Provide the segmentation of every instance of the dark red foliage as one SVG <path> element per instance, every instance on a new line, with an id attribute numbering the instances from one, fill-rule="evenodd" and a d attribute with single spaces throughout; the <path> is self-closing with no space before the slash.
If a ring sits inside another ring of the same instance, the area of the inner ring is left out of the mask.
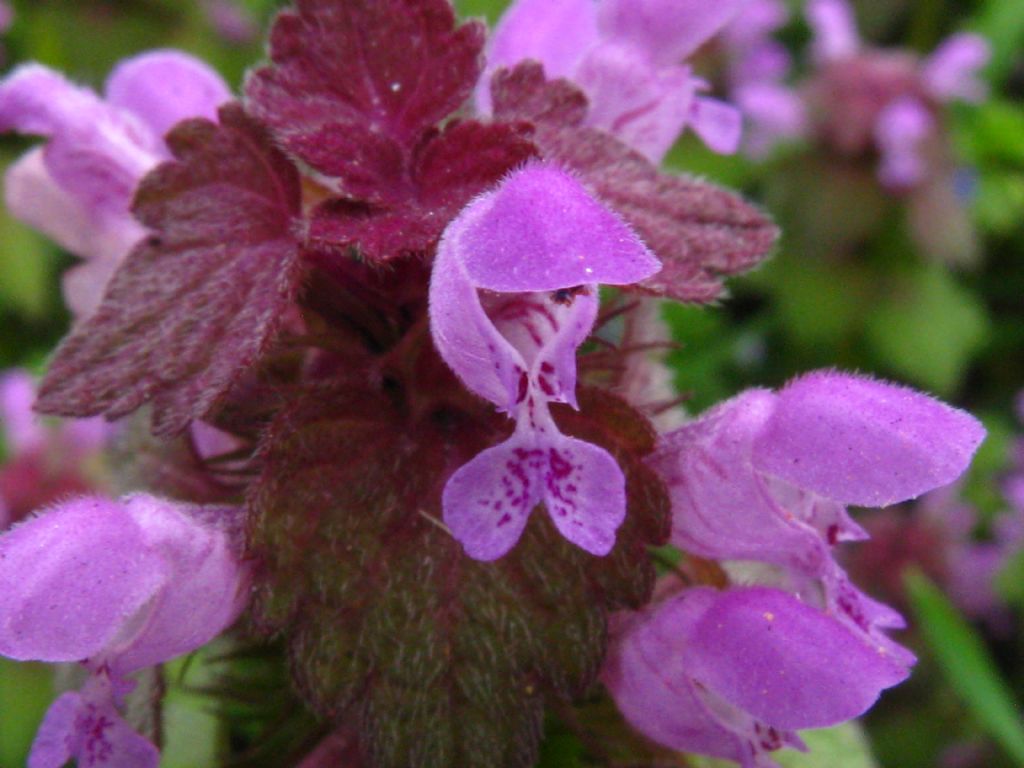
<path id="1" fill-rule="evenodd" d="M 176 160 L 161 165 L 142 181 L 132 210 L 153 234 L 137 246 L 116 273 L 96 314 L 74 330 L 58 349 L 42 385 L 37 409 L 66 416 L 106 415 L 115 419 L 151 401 L 155 433 L 174 434 L 211 410 L 245 370 L 254 365 L 282 325 L 300 282 L 298 251 L 291 229 L 300 209 L 300 177 L 286 157 L 272 146 L 263 130 L 233 104 L 221 109 L 219 125 L 200 118 L 181 123 L 167 138 Z"/>
<path id="2" fill-rule="evenodd" d="M 533 138 L 544 157 L 573 168 L 603 201 L 620 213 L 634 228 L 662 261 L 662 271 L 631 289 L 690 302 L 710 302 L 723 294 L 722 277 L 749 270 L 771 253 L 778 231 L 768 216 L 733 193 L 697 179 L 664 173 L 610 134 L 581 125 L 586 115 L 586 99 L 571 83 L 561 80 L 546 82 L 541 66 L 531 62 L 498 72 L 491 81 L 495 115 L 499 119 L 528 121 L 536 126 Z"/>
<path id="3" fill-rule="evenodd" d="M 404 172 L 408 157 L 435 125 L 461 106 L 470 93 L 480 72 L 484 27 L 475 21 L 456 28 L 454 13 L 448 0 L 297 0 L 296 9 L 281 13 L 273 26 L 270 43 L 271 64 L 253 71 L 245 84 L 247 110 L 265 122 L 285 147 L 321 174 L 336 180 L 340 194 L 370 203 L 385 204 L 407 197 L 409 179 Z"/>
<path id="4" fill-rule="evenodd" d="M 433 135 L 410 155 L 408 169 L 401 169 L 406 183 L 403 198 L 396 197 L 381 205 L 337 197 L 321 204 L 312 216 L 308 236 L 309 244 L 320 249 L 356 248 L 364 258 L 373 261 L 429 252 L 449 222 L 470 199 L 498 181 L 505 173 L 537 154 L 536 149 L 526 136 L 527 126 L 507 124 L 486 124 L 475 121 L 454 121 L 440 134 Z"/>
<path id="5" fill-rule="evenodd" d="M 503 174 L 537 153 L 520 126 L 463 121 L 449 123 L 442 132 L 436 127 L 466 101 L 480 72 L 484 29 L 477 21 L 458 26 L 448 0 L 299 0 L 295 9 L 280 14 L 271 33 L 270 64 L 254 71 L 246 82 L 247 109 L 269 126 L 277 141 L 318 173 L 335 196 L 312 212 L 307 245 L 320 251 L 356 252 L 370 262 L 429 252 L 452 217 L 469 199 L 497 181 Z"/>
<path id="6" fill-rule="evenodd" d="M 648 599 L 655 580 L 646 547 L 665 541 L 668 533 L 668 502 L 662 483 L 640 460 L 653 447 L 654 435 L 645 419 L 612 395 L 582 388 L 580 413 L 564 407 L 555 415 L 562 430 L 611 450 L 626 473 L 629 513 L 610 556 L 593 557 L 562 539 L 541 508 L 534 513 L 519 545 L 495 564 L 473 561 L 441 525 L 440 491 L 451 472 L 482 449 L 506 437 L 510 423 L 464 390 L 434 353 L 425 328 L 407 337 L 393 367 L 383 373 L 313 386 L 274 421 L 263 440 L 264 473 L 251 492 L 250 550 L 264 565 L 256 590 L 256 616 L 267 631 L 286 635 L 293 674 L 305 699 L 325 716 L 357 728 L 363 753 L 376 768 L 479 768 L 529 766 L 535 762 L 545 700 L 577 696 L 593 682 L 604 656 L 607 612 L 620 607 L 641 605 Z"/>

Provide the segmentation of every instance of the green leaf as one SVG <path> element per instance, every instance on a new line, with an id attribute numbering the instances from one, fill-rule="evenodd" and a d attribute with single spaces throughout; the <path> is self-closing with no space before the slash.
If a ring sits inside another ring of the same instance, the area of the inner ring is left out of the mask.
<path id="1" fill-rule="evenodd" d="M 862 727 L 857 721 L 852 721 L 836 727 L 799 732 L 810 750 L 806 754 L 790 749 L 784 749 L 770 755 L 782 768 L 877 768 L 877 763 L 872 754 Z M 689 759 L 694 768 L 736 768 L 734 762 L 696 757 Z"/>
<path id="2" fill-rule="evenodd" d="M 879 359 L 897 373 L 939 394 L 950 394 L 962 379 L 971 356 L 988 337 L 989 320 L 984 307 L 975 295 L 958 285 L 948 269 L 940 265 L 916 265 L 896 278 L 890 291 L 866 318 L 866 338 Z"/>
<path id="3" fill-rule="evenodd" d="M 905 576 L 907 591 L 919 627 L 930 649 L 958 695 L 983 728 L 1019 763 L 1024 764 L 1024 727 L 1020 715 L 1021 709 L 999 672 L 980 637 L 938 588 L 919 572 L 911 571 Z"/>

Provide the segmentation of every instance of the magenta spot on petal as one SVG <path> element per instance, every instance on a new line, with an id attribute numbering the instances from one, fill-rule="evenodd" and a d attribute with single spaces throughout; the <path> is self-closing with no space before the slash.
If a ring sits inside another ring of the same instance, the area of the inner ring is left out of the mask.
<path id="1" fill-rule="evenodd" d="M 528 390 L 528 378 L 525 371 L 520 371 L 520 375 L 518 383 L 517 403 L 521 403 L 526 397 Z"/>
<path id="2" fill-rule="evenodd" d="M 555 394 L 555 390 L 553 386 L 545 376 L 542 375 L 538 377 L 538 382 L 543 393 L 552 398 Z"/>
<path id="3" fill-rule="evenodd" d="M 830 545 L 834 545 L 838 543 L 839 528 L 837 524 L 833 524 L 827 527 L 827 540 Z"/>
<path id="4" fill-rule="evenodd" d="M 573 470 L 573 465 L 562 456 L 559 452 L 552 448 L 549 452 L 549 464 L 554 478 L 561 480 L 567 478 Z"/>
<path id="5" fill-rule="evenodd" d="M 554 372 L 554 367 L 549 361 L 543 361 L 540 367 L 541 372 L 546 374 L 550 374 Z"/>
<path id="6" fill-rule="evenodd" d="M 502 527 L 510 523 L 512 519 L 510 515 L 506 513 L 499 519 L 497 523 L 497 527 Z"/>

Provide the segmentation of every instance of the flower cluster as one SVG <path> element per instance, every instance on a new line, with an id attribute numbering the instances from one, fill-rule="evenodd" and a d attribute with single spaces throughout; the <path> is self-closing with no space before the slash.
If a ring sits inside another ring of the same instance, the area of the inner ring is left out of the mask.
<path id="1" fill-rule="evenodd" d="M 785 85 L 792 63 L 786 50 L 770 37 L 786 22 L 785 8 L 775 0 L 758 0 L 722 33 L 725 46 L 733 52 L 728 67 L 731 93 L 747 119 L 751 133 L 749 147 L 753 154 L 763 155 L 775 142 L 811 137 L 843 158 L 875 158 L 879 181 L 893 192 L 910 191 L 944 172 L 942 125 L 945 105 L 955 101 L 978 102 L 985 98 L 987 88 L 977 75 L 989 58 L 988 42 L 976 35 L 961 32 L 947 39 L 928 58 L 920 59 L 908 51 L 871 48 L 860 41 L 852 7 L 847 0 L 809 0 L 805 15 L 812 32 L 811 56 L 812 72 L 793 88 Z"/>
<path id="2" fill-rule="evenodd" d="M 0 83 L 0 127 L 47 137 L 8 174 L 10 209 L 87 260 L 86 273 L 67 287 L 77 322 L 50 362 L 35 408 L 64 417 L 107 417 L 137 439 L 120 447 L 119 484 L 137 491 L 117 501 L 92 496 L 64 501 L 0 537 L 0 652 L 13 658 L 82 663 L 89 674 L 83 688 L 58 697 L 38 733 L 31 766 L 49 768 L 75 756 L 83 765 L 156 765 L 156 748 L 122 718 L 133 673 L 203 645 L 247 611 L 242 633 L 288 670 L 304 704 L 376 766 L 526 766 L 535 761 L 545 703 L 579 698 L 600 680 L 636 729 L 668 746 L 766 766 L 770 750 L 801 743 L 795 731 L 854 718 L 906 674 L 913 657 L 884 633 L 901 619 L 857 590 L 831 555 L 836 543 L 863 535 L 844 505 L 882 506 L 951 482 L 964 470 L 983 433 L 975 419 L 917 392 L 843 373 L 811 373 L 775 393 L 752 389 L 662 435 L 653 421 L 665 407 L 648 352 L 659 336 L 656 301 L 712 302 L 723 295 L 723 280 L 759 264 L 778 235 L 768 216 L 729 191 L 655 165 L 687 125 L 717 150 L 738 142 L 738 111 L 708 98 L 684 59 L 734 18 L 743 4 L 630 0 L 514 4 L 487 47 L 482 23 L 458 23 L 448 0 L 299 0 L 273 24 L 267 62 L 249 72 L 237 102 L 205 65 L 169 50 L 138 56 L 114 71 L 103 99 L 40 66 L 23 66 Z M 650 549 L 670 543 L 712 576 L 658 589 Z"/>
<path id="3" fill-rule="evenodd" d="M 685 552 L 728 563 L 734 585 L 720 592 L 703 585 L 679 590 L 638 614 L 621 617 L 617 642 L 602 676 L 628 719 L 648 736 L 679 749 L 709 753 L 741 762 L 744 766 L 773 765 L 763 755 L 784 745 L 801 746 L 795 729 L 827 726 L 862 714 L 883 690 L 905 679 L 914 656 L 887 637 L 884 630 L 904 626 L 898 614 L 858 591 L 831 554 L 835 544 L 867 536 L 848 516 L 845 505 L 880 507 L 912 497 L 956 479 L 984 435 L 972 417 L 910 390 L 854 376 L 818 372 L 793 381 L 778 393 L 750 389 L 666 436 L 650 460 L 668 484 L 673 504 L 672 542 Z"/>
<path id="4" fill-rule="evenodd" d="M 45 147 L 31 151 L 7 171 L 4 186 L 6 204 L 13 214 L 52 238 L 65 249 L 87 261 L 65 277 L 65 296 L 70 309 L 80 318 L 88 315 L 97 307 L 105 285 L 136 242 L 144 236 L 146 230 L 130 215 L 130 201 L 141 178 L 170 155 L 162 138 L 172 125 L 187 117 L 214 116 L 217 105 L 229 99 L 229 91 L 217 73 L 198 60 L 175 51 L 155 51 L 123 62 L 108 78 L 103 99 L 91 91 L 74 85 L 59 74 L 38 65 L 23 65 L 5 78 L 0 89 L 0 129 L 49 137 Z"/>

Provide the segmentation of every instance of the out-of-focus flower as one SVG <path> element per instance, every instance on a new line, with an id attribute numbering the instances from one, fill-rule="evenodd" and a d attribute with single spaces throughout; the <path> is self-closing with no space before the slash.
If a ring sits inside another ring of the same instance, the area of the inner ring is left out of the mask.
<path id="1" fill-rule="evenodd" d="M 879 155 L 879 178 L 889 189 L 906 190 L 926 182 L 935 169 L 929 166 L 927 144 L 940 134 L 942 105 L 955 100 L 976 102 L 983 99 L 987 91 L 977 75 L 989 58 L 989 46 L 982 37 L 966 33 L 950 36 L 932 55 L 922 60 L 905 51 L 867 48 L 861 44 L 852 9 L 845 0 L 811 0 L 805 13 L 814 33 L 813 51 L 819 70 L 806 89 L 814 129 L 833 149 L 850 157 L 873 151 Z"/>
<path id="2" fill-rule="evenodd" d="M 792 66 L 791 56 L 785 47 L 771 36 L 788 21 L 788 11 L 782 0 L 752 0 L 722 32 L 721 41 L 727 57 L 727 80 L 730 96 L 745 117 L 744 148 L 752 157 L 763 157 L 780 142 L 802 137 L 807 130 L 805 107 L 798 91 L 785 83 Z"/>
<path id="3" fill-rule="evenodd" d="M 108 78 L 103 99 L 90 90 L 73 85 L 58 73 L 36 64 L 22 65 L 0 82 L 0 130 L 47 136 L 44 147 L 30 151 L 7 171 L 4 194 L 10 212 L 87 262 L 65 277 L 65 295 L 69 306 L 79 319 L 89 315 L 97 306 L 107 282 L 131 247 L 145 235 L 144 229 L 132 218 L 129 208 L 136 185 L 149 170 L 170 157 L 162 137 L 181 119 L 199 116 L 215 118 L 216 107 L 231 97 L 221 78 L 205 64 L 181 52 L 167 50 L 147 53 L 122 62 Z"/>
<path id="4" fill-rule="evenodd" d="M 154 745 L 131 729 L 117 711 L 134 684 L 128 677 L 140 669 L 166 661 L 203 645 L 230 625 L 246 604 L 249 570 L 238 557 L 229 527 L 238 510 L 190 507 L 139 494 L 116 502 L 99 497 L 84 497 L 66 501 L 18 525 L 0 540 L 0 653 L 13 659 L 83 663 L 90 675 L 80 691 L 65 693 L 54 702 L 40 727 L 28 761 L 29 768 L 58 768 L 74 757 L 82 766 L 156 766 L 160 758 Z"/>
<path id="5" fill-rule="evenodd" d="M 708 87 L 683 61 L 739 14 L 747 0 L 729 0 L 711 4 L 694 0 L 577 0 L 556 3 L 545 0 L 518 0 L 507 10 L 495 30 L 490 44 L 487 68 L 476 90 L 478 110 L 490 113 L 490 79 L 494 71 L 531 58 L 543 63 L 547 77 L 565 77 L 582 87 L 591 104 L 586 122 L 613 134 L 657 163 L 688 125 L 716 152 L 731 153 L 737 149 L 741 132 L 739 111 L 723 102 L 700 95 Z"/>
<path id="6" fill-rule="evenodd" d="M 516 430 L 508 440 L 479 454 L 450 478 L 444 490 L 444 519 L 469 554 L 477 559 L 492 560 L 504 555 L 518 540 L 535 505 L 544 501 L 558 530 L 568 539 L 593 554 L 608 554 L 615 541 L 614 533 L 625 517 L 625 479 L 614 459 L 603 448 L 562 435 L 549 413 L 549 403 L 567 403 L 576 408 L 576 349 L 591 332 L 598 311 L 598 284 L 630 284 L 655 274 L 661 265 L 622 220 L 595 200 L 573 177 L 553 166 L 531 164 L 507 177 L 495 190 L 476 199 L 449 225 L 439 246 L 430 286 L 431 327 L 437 349 L 466 386 L 516 419 Z"/>
<path id="7" fill-rule="evenodd" d="M 253 41 L 258 35 L 260 30 L 251 12 L 247 9 L 237 0 L 204 0 L 202 7 L 212 27 L 226 40 L 231 43 L 242 44 Z"/>
<path id="8" fill-rule="evenodd" d="M 88 492 L 96 489 L 99 475 L 98 461 L 100 453 L 110 437 L 112 427 L 101 418 L 75 419 L 52 424 L 43 424 L 31 408 L 36 396 L 36 383 L 28 372 L 16 369 L 0 373 L 0 434 L 7 448 L 8 456 L 0 466 L 0 530 L 18 521 L 33 511 L 70 494 Z"/>
<path id="9" fill-rule="evenodd" d="M 975 419 L 920 393 L 866 378 L 821 372 L 795 380 L 777 394 L 762 390 L 747 391 L 665 437 L 650 463 L 668 483 L 673 507 L 672 542 L 688 553 L 715 560 L 739 561 L 744 583 L 751 579 L 750 563 L 770 565 L 755 572 L 769 587 L 739 586 L 720 593 L 706 588 L 689 589 L 637 615 L 625 614 L 617 643 L 603 677 L 626 716 L 642 732 L 668 746 L 730 758 L 749 766 L 772 765 L 763 755 L 784 745 L 800 745 L 793 730 L 834 724 L 863 713 L 884 689 L 905 679 L 914 656 L 887 637 L 884 630 L 904 625 L 897 613 L 858 591 L 832 556 L 833 545 L 866 535 L 847 515 L 845 505 L 884 506 L 952 482 L 965 468 L 985 433 Z"/>

